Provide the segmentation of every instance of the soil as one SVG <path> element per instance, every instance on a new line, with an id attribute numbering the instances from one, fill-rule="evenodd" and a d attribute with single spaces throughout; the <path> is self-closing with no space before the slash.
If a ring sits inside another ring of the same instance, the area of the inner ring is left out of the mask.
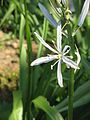
<path id="1" fill-rule="evenodd" d="M 16 90 L 18 88 L 19 76 L 19 40 L 17 39 L 14 38 L 16 37 L 13 37 L 11 33 L 9 34 L 3 33 L 1 30 L 0 32 L 0 97 L 2 100 L 9 101 L 6 99 L 8 99 L 10 95 L 10 91 Z M 35 43 L 34 41 L 32 44 L 32 50 L 35 54 L 36 53 L 38 48 L 36 44 Z M 24 43 L 24 44 L 26 48 L 26 43 Z"/>

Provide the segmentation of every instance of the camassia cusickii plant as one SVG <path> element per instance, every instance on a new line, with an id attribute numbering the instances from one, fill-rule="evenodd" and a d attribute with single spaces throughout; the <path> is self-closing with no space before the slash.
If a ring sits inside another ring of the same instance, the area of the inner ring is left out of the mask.
<path id="1" fill-rule="evenodd" d="M 90 106 L 90 63 L 90 13 L 89 9 L 90 5 L 90 0 L 77 0 L 79 1 L 71 0 L 22 0 L 18 1 L 18 0 L 5 1 L 1 0 L 0 16 L 0 29 L 7 31 L 9 30 L 15 37 L 19 38 L 20 60 L 19 62 L 20 66 L 18 85 L 17 91 L 12 92 L 13 96 L 13 100 L 9 103 L 4 102 L 0 100 L 0 120 L 89 120 L 90 110 L 89 106 Z"/>

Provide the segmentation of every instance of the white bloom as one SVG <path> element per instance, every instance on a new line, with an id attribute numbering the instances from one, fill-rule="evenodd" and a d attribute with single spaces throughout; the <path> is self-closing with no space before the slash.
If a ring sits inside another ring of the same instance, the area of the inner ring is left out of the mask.
<path id="1" fill-rule="evenodd" d="M 87 14 L 88 14 L 90 2 L 90 0 L 85 0 L 81 13 L 79 19 L 78 26 L 80 26 L 81 27 L 84 22 L 85 19 Z"/>
<path id="2" fill-rule="evenodd" d="M 62 51 L 62 44 L 61 46 L 62 40 L 62 36 L 61 27 L 61 23 L 59 23 L 57 27 L 57 46 L 56 50 L 54 49 L 45 42 L 42 37 L 41 37 L 35 32 L 36 37 L 37 37 L 44 46 L 54 53 L 54 55 L 47 55 L 46 57 L 42 57 L 35 60 L 31 63 L 31 66 L 39 65 L 40 64 L 45 63 L 55 60 L 57 61 L 52 65 L 51 64 L 51 69 L 53 69 L 53 67 L 57 62 L 58 64 L 57 69 L 57 73 L 58 83 L 62 88 L 63 86 L 63 82 L 61 70 L 61 64 L 62 60 L 65 64 L 66 63 L 67 66 L 75 69 L 79 69 L 78 65 L 76 64 L 78 63 L 76 63 L 70 59 L 71 57 L 70 56 L 66 56 L 66 54 L 68 54 L 70 50 L 70 46 L 69 45 L 65 45 L 64 49 Z"/>

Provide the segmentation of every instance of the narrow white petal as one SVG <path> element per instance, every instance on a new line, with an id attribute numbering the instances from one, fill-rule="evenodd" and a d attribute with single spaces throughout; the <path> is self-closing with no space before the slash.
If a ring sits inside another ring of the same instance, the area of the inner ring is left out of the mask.
<path id="1" fill-rule="evenodd" d="M 57 26 L 57 22 L 56 21 L 53 17 L 44 6 L 40 3 L 39 4 L 38 3 L 39 7 L 44 15 L 55 28 Z"/>
<path id="2" fill-rule="evenodd" d="M 57 10 L 60 14 L 62 11 L 60 7 L 58 7 L 60 8 L 56 7 Z"/>
<path id="3" fill-rule="evenodd" d="M 61 24 L 61 22 L 59 22 L 57 28 L 57 47 L 59 52 L 61 52 L 62 48 L 61 46 L 62 38 L 62 37 Z"/>
<path id="4" fill-rule="evenodd" d="M 79 53 L 79 51 L 76 45 L 76 50 L 78 50 L 74 53 L 77 55 L 77 61 L 76 62 L 78 66 L 81 60 L 81 57 Z M 73 72 L 76 72 L 76 68 L 75 71 Z"/>
<path id="5" fill-rule="evenodd" d="M 67 56 L 67 58 L 72 59 L 73 59 L 73 56 Z M 67 68 L 69 68 L 71 67 L 67 64 L 66 63 Z"/>
<path id="6" fill-rule="evenodd" d="M 77 56 L 77 64 L 78 66 L 81 60 L 81 56 L 80 56 L 78 48 L 76 46 L 76 52 L 75 53 Z"/>
<path id="7" fill-rule="evenodd" d="M 71 47 L 69 45 L 65 45 L 64 49 L 63 50 L 64 55 L 65 55 L 70 51 Z"/>
<path id="8" fill-rule="evenodd" d="M 43 41 L 43 38 L 39 36 L 36 32 L 34 32 L 36 36 L 43 45 L 50 50 L 55 53 L 59 53 L 58 52 L 46 43 L 44 39 Z"/>
<path id="9" fill-rule="evenodd" d="M 74 5 L 73 0 L 69 0 L 70 8 L 71 11 L 74 12 L 75 12 L 75 8 Z"/>
<path id="10" fill-rule="evenodd" d="M 47 63 L 57 58 L 57 55 L 52 55 L 50 56 L 42 57 L 35 60 L 31 63 L 31 66 L 39 65 L 43 63 Z"/>
<path id="11" fill-rule="evenodd" d="M 76 64 L 78 63 L 76 63 L 70 59 L 65 56 L 62 56 L 62 59 L 64 63 L 65 63 L 72 68 L 77 69 L 79 69 L 78 65 Z"/>
<path id="12" fill-rule="evenodd" d="M 73 0 L 68 0 L 70 7 L 70 9 L 73 13 L 75 11 L 74 4 L 73 5 Z M 67 5 L 67 0 L 62 0 L 63 5 Z"/>
<path id="13" fill-rule="evenodd" d="M 61 70 L 61 61 L 59 61 L 58 64 L 57 69 L 57 73 L 58 83 L 60 87 L 63 87 L 63 82 Z"/>
<path id="14" fill-rule="evenodd" d="M 66 6 L 67 1 L 66 3 L 66 0 L 61 0 L 64 6 L 65 4 Z"/>
<path id="15" fill-rule="evenodd" d="M 79 19 L 78 25 L 81 27 L 84 22 L 86 16 L 89 10 L 89 8 L 90 0 L 85 0 L 81 13 Z"/>

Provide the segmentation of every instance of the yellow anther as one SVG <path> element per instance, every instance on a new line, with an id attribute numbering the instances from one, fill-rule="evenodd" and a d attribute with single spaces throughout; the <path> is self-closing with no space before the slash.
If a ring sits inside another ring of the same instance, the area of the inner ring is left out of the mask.
<path id="1" fill-rule="evenodd" d="M 68 14 L 72 14 L 72 13 L 68 8 L 65 13 Z"/>
<path id="2" fill-rule="evenodd" d="M 66 19 L 69 20 L 72 13 L 68 8 L 65 12 Z"/>

